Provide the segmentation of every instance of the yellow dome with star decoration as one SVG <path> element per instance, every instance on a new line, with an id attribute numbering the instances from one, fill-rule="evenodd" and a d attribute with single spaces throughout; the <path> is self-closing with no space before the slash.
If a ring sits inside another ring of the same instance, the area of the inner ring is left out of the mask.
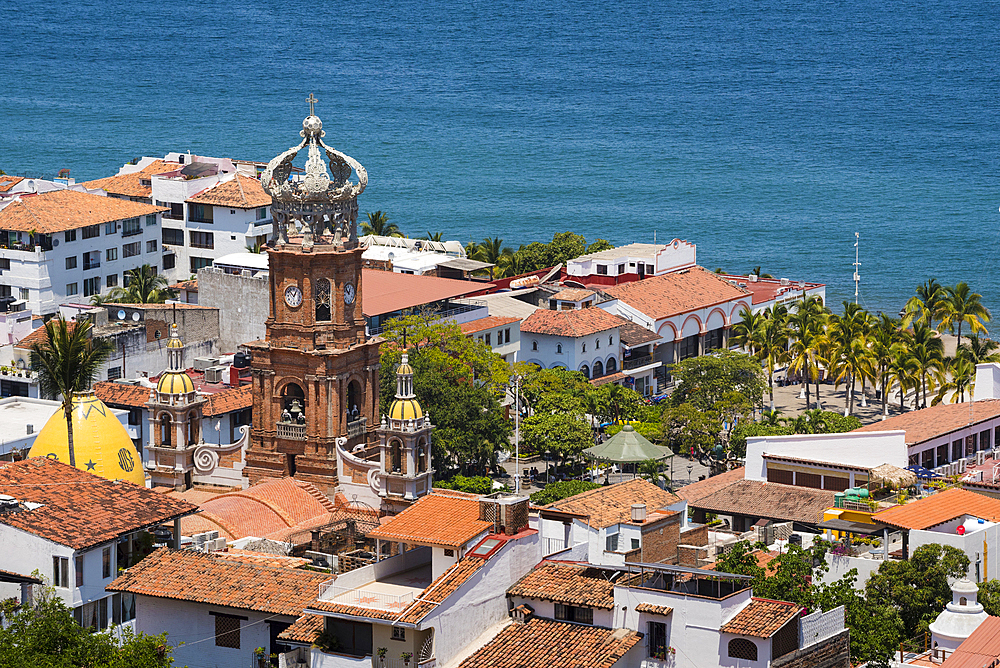
<path id="1" fill-rule="evenodd" d="M 77 468 L 110 480 L 124 480 L 145 487 L 145 477 L 140 457 L 126 429 L 108 407 L 90 391 L 76 394 L 73 401 L 73 426 L 75 461 Z M 29 453 L 30 457 L 50 457 L 66 464 L 70 462 L 68 443 L 67 425 L 61 406 L 52 415 L 37 436 Z"/>
<path id="2" fill-rule="evenodd" d="M 167 371 L 162 374 L 158 380 L 156 389 L 158 393 L 175 394 L 186 394 L 194 391 L 194 385 L 190 376 L 185 371 Z"/>
<path id="3" fill-rule="evenodd" d="M 391 405 L 389 415 L 390 419 L 399 420 L 405 420 L 418 419 L 423 417 L 423 412 L 419 402 L 415 399 L 397 399 Z"/>

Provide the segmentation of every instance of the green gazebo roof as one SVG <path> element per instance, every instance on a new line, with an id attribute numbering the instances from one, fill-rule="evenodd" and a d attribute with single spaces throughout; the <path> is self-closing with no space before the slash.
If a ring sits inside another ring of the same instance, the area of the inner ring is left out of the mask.
<path id="1" fill-rule="evenodd" d="M 657 461 L 665 459 L 673 455 L 668 447 L 655 445 L 633 429 L 632 425 L 626 423 L 619 432 L 603 443 L 584 450 L 585 455 L 594 459 L 615 462 L 640 462 L 652 459 Z"/>

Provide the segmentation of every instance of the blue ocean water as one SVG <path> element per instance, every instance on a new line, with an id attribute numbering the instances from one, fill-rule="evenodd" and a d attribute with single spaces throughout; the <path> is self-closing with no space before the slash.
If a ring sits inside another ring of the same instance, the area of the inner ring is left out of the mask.
<path id="1" fill-rule="evenodd" d="M 697 243 L 700 264 L 744 273 L 757 265 L 777 276 L 824 281 L 832 302 L 853 296 L 854 232 L 861 233 L 862 304 L 895 313 L 918 283 L 933 275 L 944 284 L 967 280 L 994 310 L 1000 309 L 997 252 L 1000 222 L 999 2 L 772 2 L 741 0 L 564 2 L 392 0 L 377 3 L 136 1 L 126 2 L 22 3 L 6 7 L 0 33 L 0 170 L 46 177 L 67 166 L 79 180 L 110 175 L 131 157 L 179 151 L 267 160 L 297 141 L 308 93 L 315 93 L 329 143 L 362 161 L 371 176 L 361 211 L 383 210 L 411 236 L 439 231 L 464 241 L 498 235 L 514 247 L 566 230 L 619 243 L 681 237 Z"/>

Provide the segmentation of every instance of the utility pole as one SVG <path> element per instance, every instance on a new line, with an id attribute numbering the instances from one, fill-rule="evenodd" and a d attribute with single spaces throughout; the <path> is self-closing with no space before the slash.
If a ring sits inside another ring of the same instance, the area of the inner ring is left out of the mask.
<path id="1" fill-rule="evenodd" d="M 859 233 L 855 232 L 856 241 L 855 245 L 856 253 L 856 257 L 854 265 L 854 272 L 853 279 L 855 283 L 855 304 L 858 305 L 859 286 L 860 278 L 859 269 L 860 265 L 859 256 Z"/>
<path id="2" fill-rule="evenodd" d="M 519 401 L 519 390 L 520 376 L 515 376 L 514 380 L 515 390 L 515 461 L 515 493 L 520 493 L 521 489 L 520 479 L 521 477 L 521 471 L 519 463 L 519 443 L 520 439 L 519 432 L 519 416 L 520 412 Z"/>

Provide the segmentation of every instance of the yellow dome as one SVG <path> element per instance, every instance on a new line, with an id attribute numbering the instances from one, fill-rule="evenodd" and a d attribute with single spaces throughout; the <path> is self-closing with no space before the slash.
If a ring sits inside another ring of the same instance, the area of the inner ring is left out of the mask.
<path id="1" fill-rule="evenodd" d="M 74 397 L 73 424 L 75 459 L 77 468 L 110 480 L 123 480 L 145 487 L 145 476 L 139 455 L 125 428 L 106 405 L 91 392 Z M 38 434 L 29 453 L 30 457 L 49 457 L 69 465 L 67 426 L 61 406 L 55 412 Z"/>
<path id="2" fill-rule="evenodd" d="M 166 345 L 167 348 L 183 348 L 184 345 L 179 338 L 171 338 Z"/>
<path id="3" fill-rule="evenodd" d="M 409 364 L 404 362 L 397 367 L 397 374 L 407 374 L 412 375 L 414 374 L 414 370 Z"/>
<path id="4" fill-rule="evenodd" d="M 423 412 L 419 402 L 414 399 L 397 399 L 391 405 L 389 415 L 390 419 L 399 420 L 406 420 L 422 418 Z"/>
<path id="5" fill-rule="evenodd" d="M 162 374 L 157 383 L 157 392 L 171 394 L 183 394 L 195 391 L 193 381 L 187 373 L 182 371 L 167 371 Z"/>

